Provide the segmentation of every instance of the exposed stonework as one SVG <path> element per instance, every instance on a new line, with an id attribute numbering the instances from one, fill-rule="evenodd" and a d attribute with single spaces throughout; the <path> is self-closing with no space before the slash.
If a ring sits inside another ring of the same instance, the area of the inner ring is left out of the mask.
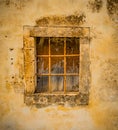
<path id="1" fill-rule="evenodd" d="M 89 27 L 85 27 L 84 29 L 84 27 L 74 26 L 70 25 L 72 26 L 57 26 L 41 27 L 30 27 L 26 26 L 27 30 L 29 27 L 30 33 L 29 35 L 32 37 L 68 37 L 66 36 L 71 37 L 85 37 L 89 38 L 90 33 L 90 29 Z"/>
<path id="2" fill-rule="evenodd" d="M 40 107 L 44 107 L 52 105 L 64 105 L 68 104 L 68 106 L 70 106 L 74 107 L 80 105 L 87 105 L 89 100 L 89 95 L 87 94 L 80 94 L 82 93 L 77 94 L 73 95 L 75 94 L 67 95 L 69 94 L 42 94 L 38 93 L 40 94 L 27 95 L 26 93 L 25 98 L 25 103 L 29 106 L 35 105 L 36 106 L 40 108 Z"/>
<path id="3" fill-rule="evenodd" d="M 85 22 L 86 17 L 84 13 L 78 14 L 80 13 L 75 12 L 74 14 L 68 15 L 67 16 L 65 15 L 60 16 L 52 15 L 45 17 L 40 18 L 36 20 L 36 25 L 41 26 L 47 26 L 54 25 L 52 26 L 57 25 L 67 25 L 65 26 L 73 25 L 77 25 L 78 26 L 84 24 L 82 23 L 86 23 Z"/>

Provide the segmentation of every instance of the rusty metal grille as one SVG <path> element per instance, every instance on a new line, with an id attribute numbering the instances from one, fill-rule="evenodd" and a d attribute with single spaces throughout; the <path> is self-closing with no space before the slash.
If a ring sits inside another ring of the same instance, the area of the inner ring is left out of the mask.
<path id="1" fill-rule="evenodd" d="M 80 47 L 79 38 L 75 37 L 37 37 L 36 40 L 36 55 L 37 73 L 36 72 L 37 79 L 37 83 L 36 92 L 45 93 L 50 93 L 59 92 L 63 93 L 70 92 L 79 92 L 79 69 L 80 51 Z"/>

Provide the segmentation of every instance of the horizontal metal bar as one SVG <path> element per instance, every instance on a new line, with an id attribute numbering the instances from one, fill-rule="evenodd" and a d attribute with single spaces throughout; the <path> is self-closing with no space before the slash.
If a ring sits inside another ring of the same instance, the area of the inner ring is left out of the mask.
<path id="1" fill-rule="evenodd" d="M 35 74 L 38 76 L 79 76 L 79 73 L 68 73 L 66 74 Z"/>
<path id="2" fill-rule="evenodd" d="M 81 54 L 74 54 L 70 55 L 64 55 L 67 57 L 68 57 L 81 56 L 79 55 Z M 50 57 L 63 57 L 65 56 L 63 55 L 50 55 Z M 49 57 L 49 55 L 36 55 L 36 57 Z"/>

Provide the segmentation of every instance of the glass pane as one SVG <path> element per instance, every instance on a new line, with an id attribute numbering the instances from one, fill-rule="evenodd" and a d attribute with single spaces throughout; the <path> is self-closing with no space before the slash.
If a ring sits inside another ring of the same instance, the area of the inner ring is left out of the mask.
<path id="1" fill-rule="evenodd" d="M 77 56 L 73 56 L 75 57 L 67 57 L 66 60 L 66 69 L 67 73 L 79 73 L 79 57 Z"/>
<path id="2" fill-rule="evenodd" d="M 51 55 L 63 55 L 64 53 L 64 38 L 50 38 L 51 51 Z"/>
<path id="3" fill-rule="evenodd" d="M 79 54 L 79 38 L 66 38 L 66 54 Z"/>
<path id="4" fill-rule="evenodd" d="M 66 88 L 67 92 L 75 92 L 79 91 L 79 77 L 77 76 L 67 76 L 66 79 Z"/>
<path id="5" fill-rule="evenodd" d="M 38 39 L 37 37 L 36 42 L 37 55 L 48 55 L 49 53 L 49 39 L 47 38 L 43 38 L 45 37 L 41 38 L 43 37 L 39 38 Z"/>
<path id="6" fill-rule="evenodd" d="M 48 76 L 39 76 L 41 77 L 37 77 L 37 85 L 36 92 L 47 92 L 48 90 L 48 85 L 49 87 L 48 82 Z"/>
<path id="7" fill-rule="evenodd" d="M 51 60 L 51 73 L 55 74 L 54 73 L 56 74 L 59 73 L 64 73 L 64 58 L 62 57 L 52 57 Z"/>
<path id="8" fill-rule="evenodd" d="M 51 76 L 51 84 L 52 92 L 59 92 L 64 90 L 64 85 L 63 80 L 64 82 L 63 78 L 64 80 L 63 76 Z"/>
<path id="9" fill-rule="evenodd" d="M 37 73 L 40 74 L 47 74 L 49 70 L 49 69 L 48 66 L 49 68 L 48 62 L 49 64 L 49 58 L 45 58 L 39 57 L 37 59 Z"/>

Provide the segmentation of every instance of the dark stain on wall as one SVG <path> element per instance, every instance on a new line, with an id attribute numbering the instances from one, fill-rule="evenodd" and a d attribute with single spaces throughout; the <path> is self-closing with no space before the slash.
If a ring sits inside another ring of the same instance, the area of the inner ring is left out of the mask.
<path id="1" fill-rule="evenodd" d="M 101 9 L 103 5 L 103 1 L 101 0 L 95 0 L 93 1 L 89 0 L 88 5 L 87 4 L 88 8 L 92 10 L 92 12 L 99 12 Z"/>
<path id="2" fill-rule="evenodd" d="M 5 0 L 0 3 L 3 3 L 7 6 L 6 7 L 10 8 L 8 7 L 13 7 L 19 10 L 23 9 L 26 5 L 26 3 L 27 3 L 31 0 Z"/>
<path id="3" fill-rule="evenodd" d="M 115 13 L 115 15 L 118 11 L 118 0 L 107 0 L 107 9 L 109 14 L 111 15 Z"/>
<path id="4" fill-rule="evenodd" d="M 10 6 L 8 5 L 10 5 L 10 0 L 6 0 L 6 5 Z"/>
<path id="5" fill-rule="evenodd" d="M 41 19 L 36 20 L 36 25 L 44 26 L 53 24 L 54 25 L 60 25 L 61 22 L 61 25 L 79 25 L 83 24 L 86 20 L 85 19 L 86 17 L 84 13 L 80 14 L 79 14 L 75 12 L 76 13 L 67 16 L 63 15 L 62 16 L 58 16 L 54 15 L 40 18 Z"/>
<path id="6" fill-rule="evenodd" d="M 107 0 L 106 9 L 107 7 L 108 15 L 109 15 L 111 20 L 115 23 L 117 24 L 118 12 L 118 0 Z"/>

